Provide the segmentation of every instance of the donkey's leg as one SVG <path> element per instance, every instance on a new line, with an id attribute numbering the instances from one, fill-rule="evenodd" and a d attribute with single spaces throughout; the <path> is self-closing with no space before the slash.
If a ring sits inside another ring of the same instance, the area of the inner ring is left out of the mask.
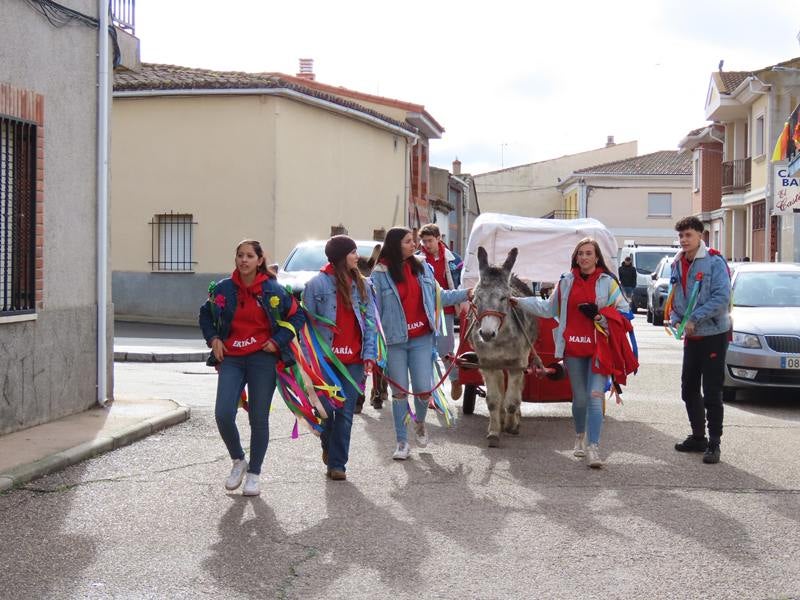
<path id="1" fill-rule="evenodd" d="M 486 400 L 489 413 L 489 424 L 487 438 L 489 447 L 495 447 L 499 446 L 500 433 L 502 426 L 502 420 L 504 377 L 503 372 L 499 370 L 487 370 L 482 372 L 486 388 Z"/>
<path id="2" fill-rule="evenodd" d="M 503 430 L 507 433 L 515 435 L 519 435 L 521 394 L 524 386 L 524 371 L 510 371 L 508 377 L 508 385 L 504 397 L 505 408 L 504 425 Z"/>

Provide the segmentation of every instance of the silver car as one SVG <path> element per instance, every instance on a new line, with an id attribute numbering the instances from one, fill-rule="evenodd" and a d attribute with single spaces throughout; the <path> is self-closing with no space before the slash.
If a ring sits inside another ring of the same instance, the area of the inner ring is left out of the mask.
<path id="1" fill-rule="evenodd" d="M 724 401 L 734 401 L 737 389 L 775 387 L 800 388 L 800 264 L 790 263 L 741 263 L 737 265 L 732 277 L 732 308 L 733 336 L 727 352 L 724 388 Z"/>
<path id="2" fill-rule="evenodd" d="M 658 326 L 663 325 L 664 317 L 664 306 L 669 290 L 672 263 L 674 258 L 671 256 L 662 258 L 651 275 L 647 290 L 647 322 L 651 323 Z"/>

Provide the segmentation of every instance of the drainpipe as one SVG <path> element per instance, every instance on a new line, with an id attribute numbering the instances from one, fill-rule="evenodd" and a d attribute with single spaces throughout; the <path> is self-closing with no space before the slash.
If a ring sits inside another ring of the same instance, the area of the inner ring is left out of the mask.
<path id="1" fill-rule="evenodd" d="M 587 218 L 587 187 L 585 181 L 582 177 L 579 181 L 578 196 L 578 218 Z"/>
<path id="2" fill-rule="evenodd" d="M 97 126 L 97 259 L 97 402 L 100 406 L 106 407 L 108 398 L 107 386 L 108 382 L 107 362 L 108 346 L 107 342 L 108 262 L 108 151 L 109 91 L 109 5 L 108 0 L 98 0 L 98 103 Z"/>

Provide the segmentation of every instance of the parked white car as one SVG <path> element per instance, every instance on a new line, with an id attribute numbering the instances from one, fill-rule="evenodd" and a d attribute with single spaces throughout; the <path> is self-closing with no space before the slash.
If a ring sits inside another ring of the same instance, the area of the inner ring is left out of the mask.
<path id="1" fill-rule="evenodd" d="M 631 309 L 635 313 L 638 308 L 646 308 L 648 286 L 651 275 L 656 269 L 662 258 L 667 257 L 672 258 L 679 251 L 680 247 L 662 246 L 627 246 L 620 249 L 619 256 L 621 262 L 627 256 L 631 256 L 633 265 L 637 271 L 637 282 L 631 303 Z"/>
<path id="2" fill-rule="evenodd" d="M 724 400 L 729 402 L 735 400 L 737 388 L 800 388 L 800 263 L 737 263 L 732 278 L 732 308 L 733 336 L 727 352 L 724 388 Z"/>
<path id="3" fill-rule="evenodd" d="M 277 270 L 277 277 L 278 283 L 285 287 L 289 287 L 294 295 L 299 299 L 307 282 L 328 262 L 324 250 L 327 240 L 313 240 L 298 243 Z M 359 257 L 369 258 L 378 242 L 374 241 L 356 240 Z"/>

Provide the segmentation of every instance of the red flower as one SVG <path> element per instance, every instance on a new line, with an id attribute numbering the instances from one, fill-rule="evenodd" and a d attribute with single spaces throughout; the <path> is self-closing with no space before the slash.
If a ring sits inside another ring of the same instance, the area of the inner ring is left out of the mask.
<path id="1" fill-rule="evenodd" d="M 225 296 L 221 294 L 217 294 L 214 300 L 214 302 L 219 309 L 224 309 L 226 302 Z"/>

